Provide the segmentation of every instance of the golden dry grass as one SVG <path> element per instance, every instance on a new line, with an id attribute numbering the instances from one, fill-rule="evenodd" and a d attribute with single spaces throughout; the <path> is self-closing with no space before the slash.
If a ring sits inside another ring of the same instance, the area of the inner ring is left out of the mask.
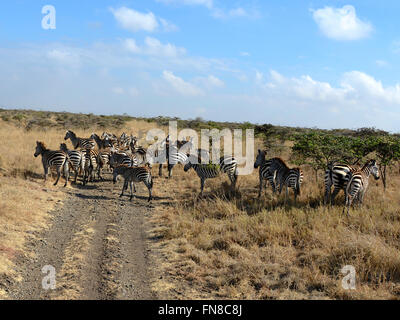
<path id="1" fill-rule="evenodd" d="M 153 285 L 160 290 L 163 297 L 206 299 L 211 298 L 242 299 L 397 299 L 400 294 L 400 211 L 400 199 L 396 191 L 399 186 L 398 176 L 393 174 L 389 189 L 384 194 L 382 184 L 371 180 L 363 208 L 352 209 L 350 219 L 342 214 L 342 205 L 331 208 L 322 205 L 323 177 L 319 177 L 319 183 L 315 183 L 313 171 L 305 169 L 305 181 L 302 187 L 302 194 L 297 204 L 293 204 L 293 193 L 288 204 L 284 206 L 284 192 L 279 196 L 273 195 L 270 188 L 258 200 L 258 172 L 254 171 L 252 175 L 239 177 L 237 197 L 230 196 L 227 176 L 207 181 L 203 199 L 197 199 L 200 183 L 194 171 L 184 174 L 182 168 L 176 167 L 173 180 L 157 184 L 161 196 L 174 195 L 171 203 L 163 205 L 154 218 L 153 236 L 163 240 L 154 247 L 160 252 L 167 275 Z M 341 268 L 346 265 L 353 265 L 356 271 L 356 290 L 343 290 Z M 343 195 L 337 198 L 339 204 L 343 202 Z"/>
<path id="2" fill-rule="evenodd" d="M 0 251 L 0 277 L 7 277 L 16 281 L 22 280 L 15 270 L 15 263 L 19 255 L 27 255 L 32 254 L 25 249 L 27 239 L 34 236 L 36 230 L 42 230 L 50 227 L 50 217 L 49 212 L 54 209 L 56 204 L 61 202 L 66 197 L 62 187 L 63 177 L 58 186 L 53 186 L 50 178 L 44 185 L 41 157 L 34 158 L 34 154 L 37 140 L 45 142 L 48 148 L 55 150 L 59 149 L 60 143 L 64 142 L 65 130 L 61 129 L 33 130 L 28 131 L 7 122 L 0 120 Z M 139 135 L 140 131 L 144 132 L 151 128 L 151 124 L 144 121 L 132 120 L 119 130 L 108 129 L 120 135 L 123 131 Z M 88 137 L 96 130 L 76 130 L 77 136 Z M 0 286 L 0 298 L 7 298 L 7 292 Z M 72 147 L 69 141 L 67 146 Z M 98 129 L 97 133 L 102 133 Z"/>
<path id="3" fill-rule="evenodd" d="M 322 176 L 317 184 L 311 171 L 304 167 L 305 179 L 298 203 L 283 205 L 283 198 L 272 194 L 269 187 L 261 199 L 257 200 L 258 186 L 258 174 L 255 170 L 252 175 L 239 177 L 238 192 L 235 197 L 230 196 L 227 176 L 207 181 L 203 200 L 197 198 L 200 182 L 193 170 L 185 174 L 180 166 L 175 166 L 173 178 L 169 180 L 156 177 L 157 168 L 152 168 L 155 179 L 154 194 L 162 199 L 154 201 L 155 206 L 152 235 L 159 241 L 154 242 L 153 249 L 161 254 L 157 263 L 158 271 L 162 276 L 152 285 L 161 298 L 176 298 L 287 299 L 365 299 L 376 298 L 389 299 L 398 298 L 400 294 L 400 260 L 399 249 L 400 229 L 400 198 L 397 193 L 400 186 L 399 177 L 395 172 L 391 175 L 387 192 L 383 193 L 381 184 L 371 183 L 362 209 L 352 209 L 350 219 L 342 215 L 342 205 L 329 208 L 322 205 Z M 18 279 L 13 266 L 17 255 L 25 250 L 24 244 L 30 234 L 28 230 L 37 230 L 49 227 L 49 212 L 64 195 L 62 187 L 53 187 L 50 180 L 45 186 L 42 179 L 43 171 L 40 158 L 33 158 L 36 140 L 43 140 L 51 149 L 58 149 L 66 130 L 52 129 L 45 131 L 26 131 L 0 120 L 0 227 L 0 274 Z M 344 290 L 341 285 L 342 275 L 339 270 L 345 265 L 353 265 L 356 270 L 356 290 Z M 155 126 L 145 121 L 130 121 L 120 130 L 108 129 L 118 135 L 123 131 L 137 135 Z M 75 130 L 78 136 L 88 137 L 93 131 L 101 134 L 101 129 Z M 288 147 L 280 154 L 269 154 L 289 158 Z M 6 298 L 6 293 L 0 287 L 0 297 Z M 342 196 L 337 199 L 339 203 L 344 200 Z"/>

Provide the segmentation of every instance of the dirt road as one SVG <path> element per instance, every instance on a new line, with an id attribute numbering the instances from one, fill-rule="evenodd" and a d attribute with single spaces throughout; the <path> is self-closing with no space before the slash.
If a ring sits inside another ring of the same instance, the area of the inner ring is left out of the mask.
<path id="1" fill-rule="evenodd" d="M 22 281 L 13 285 L 9 292 L 12 299 L 152 299 L 156 298 L 150 287 L 148 237 L 146 233 L 148 229 L 146 218 L 151 215 L 153 207 L 147 203 L 147 188 L 138 185 L 138 197 L 129 202 L 128 196 L 119 199 L 122 181 L 114 186 L 110 180 L 110 175 L 104 175 L 107 181 L 90 183 L 85 187 L 78 185 L 66 189 L 68 196 L 67 200 L 57 209 L 52 214 L 51 228 L 36 235 L 27 245 L 29 251 L 35 253 L 30 257 L 24 256 L 18 260 L 18 272 L 22 277 Z M 53 266 L 55 271 L 55 289 L 43 289 L 42 280 L 50 273 L 42 273 L 43 266 Z"/>

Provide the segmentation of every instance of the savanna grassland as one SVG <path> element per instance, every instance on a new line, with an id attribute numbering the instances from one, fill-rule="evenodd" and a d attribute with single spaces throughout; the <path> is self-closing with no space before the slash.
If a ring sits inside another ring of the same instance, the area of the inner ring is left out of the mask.
<path id="1" fill-rule="evenodd" d="M 227 175 L 207 180 L 203 197 L 199 199 L 200 181 L 193 170 L 185 173 L 180 165 L 176 165 L 171 179 L 158 176 L 158 168 L 153 167 L 155 207 L 149 219 L 149 249 L 154 253 L 152 265 L 157 267 L 157 275 L 150 284 L 158 298 L 171 299 L 398 299 L 400 295 L 400 197 L 398 193 L 400 182 L 397 167 L 389 168 L 388 185 L 385 192 L 380 181 L 371 180 L 362 208 L 352 208 L 349 217 L 342 213 L 343 192 L 337 198 L 337 205 L 330 207 L 323 205 L 323 175 L 320 171 L 317 181 L 313 169 L 303 165 L 304 179 L 300 197 L 295 205 L 291 191 L 289 201 L 284 205 L 284 195 L 273 195 L 269 186 L 258 200 L 258 171 L 254 169 L 253 174 L 239 177 L 236 194 L 231 194 Z M 110 131 L 117 134 L 124 131 L 135 134 L 156 127 L 165 128 L 165 119 L 134 119 L 127 117 L 101 117 L 86 115 L 44 113 L 43 117 L 35 113 L 12 111 L 2 111 L 0 123 L 0 279 L 20 280 L 15 272 L 16 257 L 26 249 L 24 245 L 37 229 L 47 228 L 52 210 L 64 200 L 63 186 L 54 187 L 49 180 L 45 186 L 40 159 L 33 158 L 35 140 L 43 140 L 51 148 L 57 148 L 63 140 L 66 129 L 72 129 L 80 136 L 90 136 L 92 132 Z M 347 264 L 356 269 L 356 290 L 346 290 L 341 286 L 344 275 L 340 271 Z M 274 141 L 281 147 L 268 153 L 268 157 L 279 156 L 290 163 L 290 141 Z M 198 122 L 193 128 L 224 126 L 220 124 Z M 263 148 L 266 140 L 257 135 L 257 148 Z M 0 283 L 0 297 L 7 297 L 5 293 Z M 146 190 L 141 186 L 139 192 Z"/>

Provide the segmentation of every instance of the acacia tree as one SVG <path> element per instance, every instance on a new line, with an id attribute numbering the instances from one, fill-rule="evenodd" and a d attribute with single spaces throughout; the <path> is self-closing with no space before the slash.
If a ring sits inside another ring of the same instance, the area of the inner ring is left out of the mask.
<path id="1" fill-rule="evenodd" d="M 395 162 L 400 160 L 400 138 L 396 136 L 390 135 L 392 136 L 382 136 L 378 138 L 377 137 L 376 154 L 379 160 L 381 177 L 384 189 L 386 191 L 387 181 L 387 167 L 389 167 Z"/>
<path id="2" fill-rule="evenodd" d="M 313 168 L 315 172 L 316 182 L 318 175 L 318 170 L 324 170 L 330 164 L 336 161 L 342 161 L 349 163 L 354 157 L 354 153 L 351 148 L 352 144 L 352 138 L 344 136 L 335 135 L 321 132 L 314 132 L 316 131 L 302 134 L 294 135 L 294 144 L 292 148 L 292 161 L 298 165 L 307 164 Z"/>

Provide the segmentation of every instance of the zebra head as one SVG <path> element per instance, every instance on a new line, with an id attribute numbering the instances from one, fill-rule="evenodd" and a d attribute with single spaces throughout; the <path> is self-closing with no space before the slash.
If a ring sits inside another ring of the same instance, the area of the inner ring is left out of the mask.
<path id="1" fill-rule="evenodd" d="M 113 174 L 113 183 L 114 185 L 117 181 L 117 177 L 120 175 L 124 174 L 124 173 L 127 169 L 129 167 L 122 165 L 120 165 L 115 168 L 114 167 Z"/>
<path id="2" fill-rule="evenodd" d="M 379 171 L 379 167 L 376 161 L 377 160 L 370 160 L 367 164 L 368 168 L 369 166 L 370 173 L 374 176 L 375 180 L 378 180 L 380 177 Z"/>
<path id="3" fill-rule="evenodd" d="M 257 168 L 264 163 L 265 159 L 266 153 L 265 151 L 260 151 L 262 150 L 258 149 L 258 152 L 255 163 L 254 164 L 254 168 Z"/>
<path id="4" fill-rule="evenodd" d="M 61 143 L 60 146 L 60 150 L 64 152 L 67 152 L 68 150 L 67 145 L 65 143 Z"/>
<path id="5" fill-rule="evenodd" d="M 66 133 L 65 138 L 64 136 L 64 140 L 67 140 L 71 138 L 71 137 L 75 137 L 75 135 L 72 131 L 68 130 Z"/>
<path id="6" fill-rule="evenodd" d="M 186 172 L 191 168 L 192 168 L 193 163 L 194 164 L 198 164 L 199 162 L 198 156 L 191 154 L 193 155 L 189 155 L 184 166 L 184 171 Z"/>
<path id="7" fill-rule="evenodd" d="M 46 147 L 44 143 L 42 142 L 37 141 L 36 143 L 36 147 L 34 155 L 34 157 L 38 157 L 41 154 L 46 150 Z"/>

